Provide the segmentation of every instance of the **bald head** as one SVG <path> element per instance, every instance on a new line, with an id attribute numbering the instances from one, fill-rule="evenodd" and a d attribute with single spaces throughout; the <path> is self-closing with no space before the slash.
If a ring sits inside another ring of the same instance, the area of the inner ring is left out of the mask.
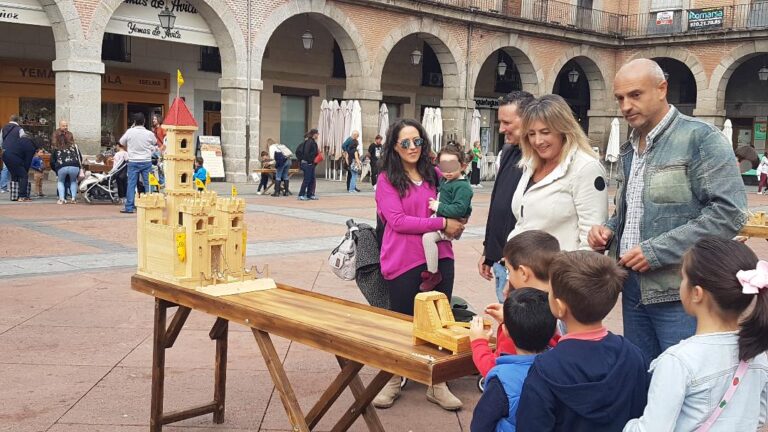
<path id="1" fill-rule="evenodd" d="M 664 77 L 663 71 L 655 61 L 648 59 L 636 59 L 622 66 L 617 73 L 614 82 L 614 95 L 627 122 L 642 135 L 653 129 L 663 118 L 670 109 L 666 99 L 668 84 Z"/>
<path id="2" fill-rule="evenodd" d="M 359 132 L 355 130 L 351 132 L 351 137 L 356 140 L 359 136 Z"/>

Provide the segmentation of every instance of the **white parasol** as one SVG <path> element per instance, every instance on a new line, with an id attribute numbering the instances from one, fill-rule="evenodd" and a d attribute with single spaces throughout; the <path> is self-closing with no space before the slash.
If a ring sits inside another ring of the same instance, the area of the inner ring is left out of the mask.
<path id="1" fill-rule="evenodd" d="M 614 118 L 611 123 L 611 129 L 606 150 L 605 160 L 611 164 L 609 178 L 610 179 L 612 178 L 613 164 L 619 160 L 620 144 L 620 124 L 618 119 Z"/>
<path id="2" fill-rule="evenodd" d="M 389 125 L 389 115 L 387 106 L 384 102 L 380 106 L 378 124 L 378 134 L 382 137 L 382 141 L 385 142 L 386 138 L 386 133 L 388 129 Z"/>

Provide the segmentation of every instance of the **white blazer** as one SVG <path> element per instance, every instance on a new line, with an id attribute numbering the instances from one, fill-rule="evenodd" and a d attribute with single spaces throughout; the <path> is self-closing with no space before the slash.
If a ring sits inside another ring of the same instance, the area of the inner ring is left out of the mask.
<path id="1" fill-rule="evenodd" d="M 587 239 L 588 232 L 593 225 L 602 225 L 608 218 L 608 195 L 604 169 L 597 158 L 582 151 L 574 149 L 562 163 L 543 179 L 525 191 L 533 172 L 530 166 L 523 166 L 523 173 L 512 200 L 512 211 L 517 220 L 516 227 L 509 235 L 508 240 L 524 231 L 535 230 L 542 230 L 554 236 L 559 241 L 561 250 L 570 251 L 582 249 L 590 250 Z"/>

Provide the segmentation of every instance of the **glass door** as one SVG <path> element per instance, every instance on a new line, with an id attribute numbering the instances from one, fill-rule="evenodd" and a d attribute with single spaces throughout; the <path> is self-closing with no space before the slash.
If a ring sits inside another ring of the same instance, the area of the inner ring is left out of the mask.
<path id="1" fill-rule="evenodd" d="M 280 143 L 287 145 L 294 153 L 296 149 L 303 141 L 304 136 L 308 129 L 307 112 L 308 102 L 307 97 L 282 95 L 281 101 Z"/>

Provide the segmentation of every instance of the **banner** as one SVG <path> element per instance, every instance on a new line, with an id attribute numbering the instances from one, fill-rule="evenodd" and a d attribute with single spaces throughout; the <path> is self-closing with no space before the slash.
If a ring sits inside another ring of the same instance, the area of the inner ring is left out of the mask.
<path id="1" fill-rule="evenodd" d="M 688 10 L 688 26 L 689 30 L 703 30 L 721 28 L 723 27 L 724 14 L 724 10 L 723 6 L 718 8 L 692 9 Z"/>
<path id="2" fill-rule="evenodd" d="M 12 1 L 0 1 L 0 22 L 44 26 L 51 27 L 50 21 L 39 0 L 14 0 Z"/>
<path id="3" fill-rule="evenodd" d="M 217 45 L 208 25 L 193 5 L 188 0 L 124 0 L 114 13 L 107 25 L 106 32 L 125 35 L 152 39 L 173 41 L 190 44 L 215 47 Z M 158 14 L 167 7 L 176 17 L 174 27 L 170 32 L 166 32 L 160 25 Z"/>
<path id="4" fill-rule="evenodd" d="M 656 20 L 656 26 L 663 25 L 673 25 L 674 21 L 674 11 L 663 11 L 657 13 Z"/>
<path id="5" fill-rule="evenodd" d="M 199 136 L 200 154 L 204 161 L 203 165 L 211 178 L 224 178 L 225 175 L 220 137 L 216 136 Z"/>

